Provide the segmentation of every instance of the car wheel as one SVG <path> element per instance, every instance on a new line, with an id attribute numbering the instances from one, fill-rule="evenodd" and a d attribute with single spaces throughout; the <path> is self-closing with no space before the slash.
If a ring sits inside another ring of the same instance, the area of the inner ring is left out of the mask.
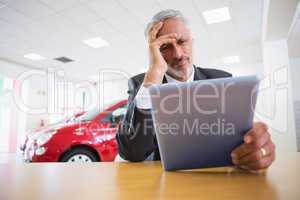
<path id="1" fill-rule="evenodd" d="M 64 154 L 60 161 L 63 162 L 73 162 L 84 163 L 95 162 L 99 161 L 98 157 L 93 152 L 88 149 L 79 147 L 80 148 L 75 148 L 68 151 Z"/>

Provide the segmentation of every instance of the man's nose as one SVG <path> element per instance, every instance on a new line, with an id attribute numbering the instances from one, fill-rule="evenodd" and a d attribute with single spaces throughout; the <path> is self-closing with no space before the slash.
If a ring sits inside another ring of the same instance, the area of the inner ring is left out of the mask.
<path id="1" fill-rule="evenodd" d="M 173 47 L 173 57 L 176 58 L 181 58 L 183 54 L 183 50 L 182 49 L 178 44 L 174 44 Z"/>

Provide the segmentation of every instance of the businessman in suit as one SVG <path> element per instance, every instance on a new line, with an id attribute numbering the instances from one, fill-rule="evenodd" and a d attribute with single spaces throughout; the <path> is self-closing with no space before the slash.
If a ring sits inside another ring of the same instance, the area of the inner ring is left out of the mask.
<path id="1" fill-rule="evenodd" d="M 143 161 L 153 154 L 153 160 L 161 160 L 153 126 L 152 116 L 150 112 L 151 108 L 148 87 L 154 84 L 161 84 L 173 82 L 189 82 L 199 80 L 230 77 L 230 73 L 220 70 L 196 67 L 193 63 L 193 39 L 187 21 L 179 10 L 163 10 L 155 15 L 147 27 L 145 33 L 148 40 L 149 52 L 149 66 L 147 72 L 133 77 L 128 81 L 129 90 L 128 109 L 124 119 L 120 125 L 116 138 L 119 146 L 119 154 L 123 159 L 134 162 Z M 266 124 L 259 122 L 253 124 L 253 128 L 245 134 L 243 143 L 231 152 L 232 162 L 240 168 L 251 171 L 268 168 L 275 159 L 275 146 L 272 141 Z"/>

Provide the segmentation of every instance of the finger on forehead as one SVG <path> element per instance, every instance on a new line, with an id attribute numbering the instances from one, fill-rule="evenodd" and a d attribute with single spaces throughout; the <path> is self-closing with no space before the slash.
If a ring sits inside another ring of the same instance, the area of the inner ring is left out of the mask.
<path id="1" fill-rule="evenodd" d="M 157 22 L 156 23 L 152 25 L 151 29 L 158 29 L 162 26 L 163 22 L 161 21 Z"/>
<path id="2" fill-rule="evenodd" d="M 160 22 L 152 26 L 149 32 L 149 35 L 152 40 L 155 39 L 158 32 L 162 26 L 163 24 L 163 22 Z"/>
<path id="3" fill-rule="evenodd" d="M 157 37 L 160 38 L 173 38 L 177 39 L 177 37 L 178 37 L 176 33 L 171 33 L 169 34 L 164 35 Z"/>
<path id="4" fill-rule="evenodd" d="M 163 39 L 158 39 L 157 41 L 159 45 L 160 46 L 164 44 L 167 44 L 172 43 L 176 41 L 176 39 L 172 38 L 161 38 Z"/>

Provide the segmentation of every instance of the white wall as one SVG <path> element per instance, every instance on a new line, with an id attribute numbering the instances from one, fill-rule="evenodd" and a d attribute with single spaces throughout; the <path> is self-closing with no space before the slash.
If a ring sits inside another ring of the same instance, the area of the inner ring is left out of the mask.
<path id="1" fill-rule="evenodd" d="M 293 100 L 291 79 L 291 75 L 288 52 L 287 43 L 285 39 L 280 40 L 270 41 L 265 41 L 262 43 L 263 49 L 263 58 L 265 74 L 265 78 L 261 85 L 261 89 L 259 94 L 257 107 L 256 118 L 267 123 L 269 125 L 271 134 L 279 152 L 291 152 L 296 151 L 296 139 L 294 118 L 293 111 Z"/>
<path id="2" fill-rule="evenodd" d="M 299 80 L 300 72 L 300 58 L 291 58 L 290 60 L 291 70 L 293 95 L 294 107 L 295 125 L 297 137 L 297 143 L 298 151 L 300 151 L 300 78 Z"/>
<path id="3" fill-rule="evenodd" d="M 108 105 L 114 102 L 122 100 L 127 98 L 127 81 L 126 77 L 114 76 L 114 79 L 105 79 L 100 88 L 99 83 L 89 80 L 68 81 L 61 77 L 59 78 L 55 77 L 55 82 L 49 81 L 51 78 L 35 76 L 30 78 L 30 94 L 27 105 L 30 107 L 41 108 L 45 108 L 47 109 L 46 113 L 40 114 L 29 114 L 27 127 L 32 130 L 39 125 L 42 118 L 46 124 L 56 122 L 66 117 L 71 116 L 76 113 L 84 110 L 86 111 L 94 109 L 104 109 Z"/>
<path id="4" fill-rule="evenodd" d="M 66 80 L 63 73 L 61 76 L 58 71 L 54 69 L 47 74 L 47 71 L 34 69 L 18 64 L 6 61 L 0 60 L 0 74 L 4 75 L 14 80 L 19 78 L 26 73 L 30 72 L 31 76 L 25 76 L 24 80 L 21 84 L 28 86 L 28 94 L 25 94 L 24 88 L 22 89 L 23 93 L 21 95 L 22 98 L 21 105 L 14 105 L 18 110 L 26 115 L 26 129 L 32 130 L 38 127 L 43 119 L 45 124 L 52 123 L 82 110 L 88 110 L 96 108 L 103 109 L 103 106 L 120 100 L 127 99 L 128 81 L 129 75 L 120 73 L 106 73 L 105 78 L 101 87 L 93 81 L 86 79 L 73 81 Z M 84 91 L 86 96 L 85 105 L 83 105 L 83 95 Z"/>
<path id="5" fill-rule="evenodd" d="M 39 109 L 46 108 L 47 106 L 47 92 L 46 94 L 47 86 L 47 81 L 44 77 L 36 76 L 32 76 L 34 77 L 30 77 L 30 79 L 25 81 L 25 83 L 28 83 L 29 87 L 28 92 L 28 96 L 27 101 L 24 102 L 26 107 L 27 107 L 32 110 L 35 109 Z M 47 113 L 45 112 L 42 114 L 40 114 L 26 113 L 27 117 L 27 122 L 26 127 L 31 130 L 37 128 L 40 124 L 42 119 L 46 125 L 49 122 Z"/>
<path id="6" fill-rule="evenodd" d="M 123 77 L 123 78 L 113 80 L 105 81 L 104 84 L 104 96 L 103 101 L 104 99 L 104 105 L 110 104 L 112 102 L 121 100 L 129 98 L 128 97 L 127 91 L 128 89 L 128 79 L 127 79 Z"/>
<path id="7" fill-rule="evenodd" d="M 263 75 L 263 64 L 261 63 L 254 63 L 250 64 L 244 63 L 239 63 L 237 64 L 231 64 L 221 65 L 217 66 L 217 69 L 225 70 L 226 71 L 232 73 L 233 76 L 240 76 L 255 75 L 259 77 L 262 77 Z"/>
<path id="8" fill-rule="evenodd" d="M 26 132 L 26 123 L 27 119 L 25 114 L 16 107 L 15 102 L 13 96 L 14 91 L 18 91 L 17 83 L 14 80 L 17 74 L 21 73 L 23 71 L 27 69 L 17 64 L 11 63 L 4 61 L 0 60 L 0 74 L 5 80 L 8 84 L 5 88 L 3 93 L 0 99 L 0 127 L 1 131 L 0 136 L 0 153 L 4 152 L 6 153 L 8 152 L 13 153 L 17 151 L 19 145 L 22 141 L 22 139 Z M 23 92 L 25 100 L 27 97 L 27 93 L 28 85 L 25 83 Z"/>
<path id="9" fill-rule="evenodd" d="M 292 81 L 293 95 L 294 101 L 300 101 L 300 77 L 299 79 L 300 73 L 300 57 L 296 58 L 291 58 L 290 61 L 291 77 Z"/>

